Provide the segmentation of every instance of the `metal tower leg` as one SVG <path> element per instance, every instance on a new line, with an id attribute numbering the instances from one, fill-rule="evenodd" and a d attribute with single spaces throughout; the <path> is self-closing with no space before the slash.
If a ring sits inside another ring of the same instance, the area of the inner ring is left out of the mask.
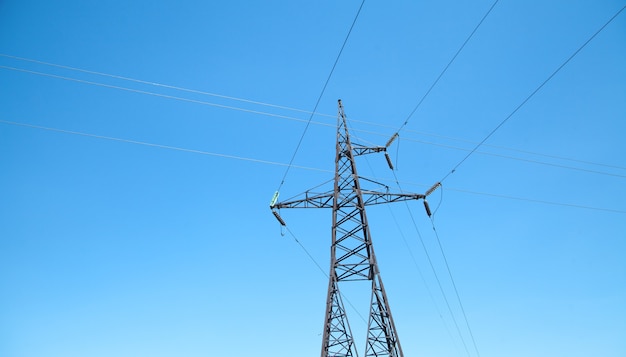
<path id="1" fill-rule="evenodd" d="M 350 327 L 345 311 L 339 290 L 335 274 L 331 274 L 329 281 L 324 329 L 324 334 L 321 355 L 323 357 L 358 357 L 358 353 L 356 353 L 355 346 Z"/>
<path id="2" fill-rule="evenodd" d="M 393 320 L 382 281 L 378 272 L 372 280 L 372 292 L 370 312 L 368 327 L 368 336 L 366 348 L 365 357 L 374 356 L 380 356 L 399 357 L 403 356 L 402 351 Z"/>

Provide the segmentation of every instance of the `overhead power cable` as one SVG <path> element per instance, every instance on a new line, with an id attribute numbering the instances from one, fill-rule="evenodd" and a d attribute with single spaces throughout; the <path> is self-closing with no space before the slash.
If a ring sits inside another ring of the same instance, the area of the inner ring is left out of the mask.
<path id="1" fill-rule="evenodd" d="M 52 74 L 2 65 L 0 65 L 0 68 L 21 72 L 38 75 L 59 79 L 85 84 L 126 91 L 141 94 L 175 100 L 192 103 L 227 109 L 279 118 L 304 122 L 305 120 L 278 114 L 276 114 L 243 108 L 219 104 L 205 101 L 170 95 L 136 89 L 114 85 L 91 81 Z M 321 125 L 331 126 L 330 124 L 320 123 L 318 124 Z"/>
<path id="2" fill-rule="evenodd" d="M 328 278 L 328 274 L 324 271 L 318 262 L 303 244 L 296 236 L 290 228 L 286 224 L 284 227 L 292 238 L 300 247 L 312 262 L 325 277 Z M 364 323 L 368 323 L 360 312 L 348 298 L 342 293 L 341 294 L 342 298 L 347 302 Z"/>
<path id="3" fill-rule="evenodd" d="M 251 162 L 286 167 L 288 164 L 266 160 L 252 158 L 232 155 L 185 148 L 168 145 L 158 144 L 147 142 L 94 134 L 43 126 L 9 121 L 0 119 L 0 123 L 17 126 L 43 130 L 67 134 L 112 141 L 146 146 L 158 148 L 185 152 L 204 155 Z M 291 166 L 302 169 L 325 172 L 330 172 L 330 170 L 319 169 L 315 168 L 293 165 Z"/>
<path id="4" fill-rule="evenodd" d="M 468 348 L 452 309 L 439 277 L 427 249 L 412 212 L 407 202 L 404 202 L 410 218 L 417 233 L 420 242 L 429 263 L 431 269 L 452 319 L 467 355 L 470 356 Z M 468 320 L 467 316 L 464 311 L 460 296 L 457 290 L 452 273 L 448 264 L 446 256 L 438 236 L 437 239 L 439 244 L 440 252 L 444 259 L 448 274 L 453 284 L 457 300 L 460 306 L 473 346 L 478 356 L 480 356 L 477 345 Z M 404 192 L 394 169 L 392 171 L 396 184 L 401 192 Z"/>
<path id="5" fill-rule="evenodd" d="M 473 191 L 455 188 L 453 188 L 446 186 L 447 190 L 477 195 L 488 196 L 513 200 L 550 205 L 565 207 L 584 209 L 591 210 L 608 212 L 615 213 L 626 214 L 626 211 L 599 207 L 595 207 L 583 205 L 567 203 L 533 199 L 525 197 L 520 197 L 482 192 Z"/>
<path id="6" fill-rule="evenodd" d="M 537 164 L 578 171 L 616 177 L 626 178 L 626 175 L 577 167 L 566 165 L 518 157 L 500 154 L 484 151 L 476 151 L 475 153 L 483 155 L 498 157 L 513 160 Z M 404 137 L 404 140 L 407 141 L 450 149 L 470 152 L 472 149 L 426 141 L 417 139 Z M 376 132 L 356 129 L 352 129 L 353 131 L 375 135 L 383 135 Z M 614 167 L 611 165 L 595 164 L 601 166 Z M 579 160 L 579 162 L 589 164 L 594 164 Z M 567 158 L 560 158 L 563 160 L 568 160 Z M 549 157 L 555 157 L 548 155 L 543 155 Z M 568 159 L 571 161 L 578 161 L 576 160 Z M 540 153 L 535 155 L 541 155 Z M 620 168 L 619 166 L 614 168 Z"/>
<path id="7" fill-rule="evenodd" d="M 316 111 L 328 85 L 337 65 L 350 36 L 354 27 L 363 7 L 365 0 L 362 1 L 354 18 L 337 56 L 335 60 L 328 76 L 317 99 L 316 103 L 311 113 L 309 118 L 287 167 L 279 185 L 276 191 L 278 192 L 282 187 L 293 163 L 305 136 L 311 123 L 313 117 Z"/>
<path id="8" fill-rule="evenodd" d="M 584 48 L 626 8 L 626 5 L 619 10 L 606 22 L 588 39 L 576 50 L 558 67 L 533 91 L 505 118 L 483 139 L 462 159 L 454 166 L 452 170 L 445 175 L 439 182 L 442 182 L 448 178 L 451 174 L 455 172 L 458 167 L 464 163 L 471 155 L 475 153 L 480 146 L 484 143 L 497 131 L 521 108 L 538 92 L 563 68 Z"/>
<path id="9" fill-rule="evenodd" d="M 417 104 L 414 108 L 410 113 L 404 122 L 396 132 L 398 135 L 402 130 L 408 123 L 411 118 L 427 97 L 442 77 L 464 48 L 491 12 L 498 2 L 500 0 L 495 0 L 494 2 L 480 20 L 460 47 L 429 88 L 421 98 Z"/>
<path id="10" fill-rule="evenodd" d="M 324 269 L 321 266 L 317 261 L 306 248 L 300 241 L 287 225 L 283 225 L 292 238 L 301 248 L 313 263 L 323 275 L 327 278 L 328 278 L 328 276 Z"/>
<path id="11" fill-rule="evenodd" d="M 610 168 L 624 170 L 626 170 L 626 167 L 617 165 L 589 161 L 556 155 L 542 153 L 499 145 L 487 144 L 485 143 L 481 146 L 526 154 L 567 161 Z M 477 142 L 470 140 L 441 135 L 432 133 L 428 133 L 407 129 L 406 132 L 412 132 L 417 134 L 455 141 L 464 142 L 470 144 L 477 144 Z M 427 142 L 417 141 L 423 143 L 431 145 L 440 145 L 435 143 Z M 404 136 L 403 139 L 411 141 L 416 141 L 416 140 Z M 462 151 L 466 149 L 458 148 Z M 485 152 L 477 152 L 481 154 Z"/>
<path id="12" fill-rule="evenodd" d="M 542 165 L 584 172 L 615 177 L 626 178 L 626 175 L 618 174 L 609 172 L 594 170 L 583 168 L 560 164 L 524 158 L 505 155 L 484 151 L 476 151 L 473 153 L 484 155 L 525 162 Z M 455 150 L 471 152 L 472 149 L 463 148 L 454 146 L 418 140 L 405 138 L 405 140 L 410 141 L 417 142 L 423 144 L 441 147 Z"/>
<path id="13" fill-rule="evenodd" d="M 442 313 L 428 284 L 424 275 L 419 267 L 417 260 L 405 236 L 402 231 L 398 220 L 390 206 L 388 209 L 399 233 L 406 249 L 421 280 L 434 306 L 437 313 L 441 320 L 444 327 L 454 346 L 458 349 L 454 340 L 454 338 Z M 422 237 L 417 225 L 413 225 L 421 242 Z M 422 248 L 425 249 L 425 246 L 422 241 Z M 409 209 L 409 214 L 413 214 L 412 213 Z M 438 279 L 437 275 L 435 279 Z M 465 347 L 466 351 L 467 352 L 466 345 Z M 456 327 L 458 328 L 458 324 Z"/>
<path id="14" fill-rule="evenodd" d="M 307 120 L 290 116 L 266 112 L 187 98 L 146 91 L 130 88 L 47 73 L 19 68 L 0 65 L 0 68 L 80 83 L 159 97 L 232 110 L 306 123 Z M 201 94 L 285 110 L 289 110 L 326 117 L 337 117 L 333 115 L 313 112 L 296 108 L 223 95 L 141 80 L 61 65 L 49 63 L 37 60 L 23 58 L 4 54 L 0 54 L 2 56 L 37 63 L 42 63 L 51 66 L 122 79 L 133 82 L 148 84 L 159 87 L 174 89 L 191 93 Z M 484 146 L 554 159 L 562 160 L 622 170 L 626 170 L 625 167 L 576 159 L 495 145 L 484 144 Z M 623 177 L 623 175 L 609 173 L 595 170 L 583 169 L 566 165 L 553 164 L 536 160 L 532 160 L 499 154 L 477 151 L 476 153 L 535 163 L 605 175 Z M 474 141 L 408 129 L 406 131 L 422 135 L 463 142 L 476 145 Z M 410 141 L 457 150 L 470 151 L 469 149 L 426 141 L 404 136 L 404 141 Z M 351 119 L 352 122 L 388 128 L 393 128 L 392 126 L 360 120 Z M 387 137 L 387 134 L 355 128 L 352 128 L 353 132 L 358 132 Z M 310 121 L 311 124 L 335 128 L 334 124 L 315 121 Z"/>
<path id="15" fill-rule="evenodd" d="M 226 154 L 186 148 L 168 145 L 159 144 L 135 140 L 95 134 L 31 124 L 0 119 L 0 123 L 8 125 L 48 131 L 99 139 L 145 146 L 204 155 L 263 164 L 286 167 L 289 164 L 278 162 Z M 626 211 L 597 207 L 532 199 L 527 198 L 480 192 L 471 191 L 447 187 L 448 190 L 507 199 L 560 206 L 583 209 L 602 211 L 614 213 L 626 214 Z M 297 165 L 292 165 L 293 168 L 328 173 L 333 173 L 333 170 Z M 423 184 L 408 182 L 404 182 L 405 184 L 424 187 L 427 184 Z M 392 179 L 386 179 L 382 178 L 381 180 L 388 181 L 395 181 Z"/>
<path id="16" fill-rule="evenodd" d="M 434 218 L 431 214 L 430 218 L 431 224 L 442 256 L 451 282 L 460 308 L 468 331 L 477 355 L 477 356 L 481 356 L 480 355 L 475 339 L 466 314 L 464 306 L 461 299 L 454 279 L 447 259 L 444 250 L 438 233 L 435 227 Z"/>
<path id="17" fill-rule="evenodd" d="M 29 58 L 21 57 L 0 53 L 0 57 L 10 58 L 11 59 L 39 64 L 88 74 L 101 76 L 126 81 L 147 85 L 191 93 L 209 96 L 236 101 L 279 109 L 311 114 L 315 114 L 320 116 L 335 117 L 334 115 L 318 113 L 313 113 L 306 110 L 253 100 L 204 91 L 150 81 L 142 80 L 124 76 L 89 70 L 65 65 L 57 64 Z M 59 77 L 59 78 L 71 80 L 71 78 Z M 43 73 L 37 72 L 36 74 L 47 75 Z M 96 84 L 98 83 L 91 82 L 88 84 Z"/>

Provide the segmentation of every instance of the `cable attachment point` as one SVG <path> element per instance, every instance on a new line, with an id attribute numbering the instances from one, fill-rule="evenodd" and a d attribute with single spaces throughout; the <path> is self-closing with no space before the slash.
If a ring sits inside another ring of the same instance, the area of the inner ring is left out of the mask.
<path id="1" fill-rule="evenodd" d="M 277 211 L 272 210 L 272 212 L 275 217 L 279 222 L 281 225 L 282 226 L 286 226 L 286 223 L 284 221 L 278 213 Z"/>
<path id="2" fill-rule="evenodd" d="M 276 191 L 273 196 L 270 203 L 270 208 L 273 208 L 275 205 L 278 199 L 279 195 L 279 191 Z"/>
<path id="3" fill-rule="evenodd" d="M 424 200 L 423 201 L 425 209 L 428 216 L 429 217 L 433 216 L 432 215 L 428 202 L 424 197 Z"/>
<path id="4" fill-rule="evenodd" d="M 389 167 L 392 170 L 394 170 L 394 165 L 393 167 L 392 161 L 388 153 L 387 154 L 386 150 L 384 154 Z"/>
<path id="5" fill-rule="evenodd" d="M 397 131 L 388 141 L 385 146 L 387 148 L 397 139 L 399 135 Z"/>
<path id="6" fill-rule="evenodd" d="M 428 196 L 434 192 L 435 190 L 441 186 L 441 184 L 440 182 L 436 182 L 431 188 L 426 191 L 424 195 L 427 196 Z"/>
<path id="7" fill-rule="evenodd" d="M 281 226 L 285 227 L 286 225 L 285 221 L 283 220 L 279 214 L 274 208 L 278 199 L 279 195 L 279 191 L 276 191 L 273 196 L 270 202 L 270 208 L 272 212 L 272 213 L 281 225 Z M 281 234 L 283 234 L 281 230 Z"/>

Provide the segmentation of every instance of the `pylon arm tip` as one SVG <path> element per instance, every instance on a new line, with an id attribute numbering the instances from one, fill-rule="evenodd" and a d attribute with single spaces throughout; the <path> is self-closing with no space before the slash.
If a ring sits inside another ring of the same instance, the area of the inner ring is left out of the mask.
<path id="1" fill-rule="evenodd" d="M 387 142 L 385 146 L 385 147 L 389 147 L 398 137 L 399 135 L 397 131 Z"/>
<path id="2" fill-rule="evenodd" d="M 279 222 L 282 226 L 286 226 L 286 224 L 285 222 L 278 213 L 277 211 L 272 210 L 272 212 L 275 217 Z"/>
<path id="3" fill-rule="evenodd" d="M 437 182 L 430 188 L 425 192 L 424 196 L 428 196 L 434 192 L 437 188 L 441 186 L 441 183 L 439 182 Z"/>
<path id="4" fill-rule="evenodd" d="M 432 215 L 428 202 L 425 198 L 423 201 L 426 212 L 428 216 L 429 217 L 433 216 Z"/>
<path id="5" fill-rule="evenodd" d="M 389 167 L 392 170 L 394 170 L 394 167 L 391 159 L 387 152 L 385 152 L 385 157 Z"/>

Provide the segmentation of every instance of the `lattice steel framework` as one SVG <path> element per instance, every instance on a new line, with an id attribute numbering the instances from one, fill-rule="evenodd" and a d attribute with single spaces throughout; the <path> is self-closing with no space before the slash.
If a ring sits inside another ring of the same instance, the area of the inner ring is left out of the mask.
<path id="1" fill-rule="evenodd" d="M 332 228 L 331 261 L 322 346 L 321 357 L 347 357 L 358 356 L 339 288 L 339 282 L 352 281 L 371 281 L 371 297 L 365 357 L 376 356 L 403 357 L 403 354 L 375 256 L 365 209 L 365 206 L 400 201 L 423 199 L 428 213 L 427 194 L 395 193 L 362 189 L 355 162 L 356 156 L 372 153 L 384 152 L 389 166 L 393 168 L 386 149 L 397 136 L 392 137 L 384 147 L 368 147 L 351 143 L 345 115 L 341 101 L 339 99 L 334 186 L 334 190 L 319 194 L 303 193 L 304 197 L 276 203 L 277 194 L 269 206 L 281 224 L 285 224 L 278 212 L 280 208 L 332 208 Z M 375 182 L 368 179 L 369 184 Z"/>

